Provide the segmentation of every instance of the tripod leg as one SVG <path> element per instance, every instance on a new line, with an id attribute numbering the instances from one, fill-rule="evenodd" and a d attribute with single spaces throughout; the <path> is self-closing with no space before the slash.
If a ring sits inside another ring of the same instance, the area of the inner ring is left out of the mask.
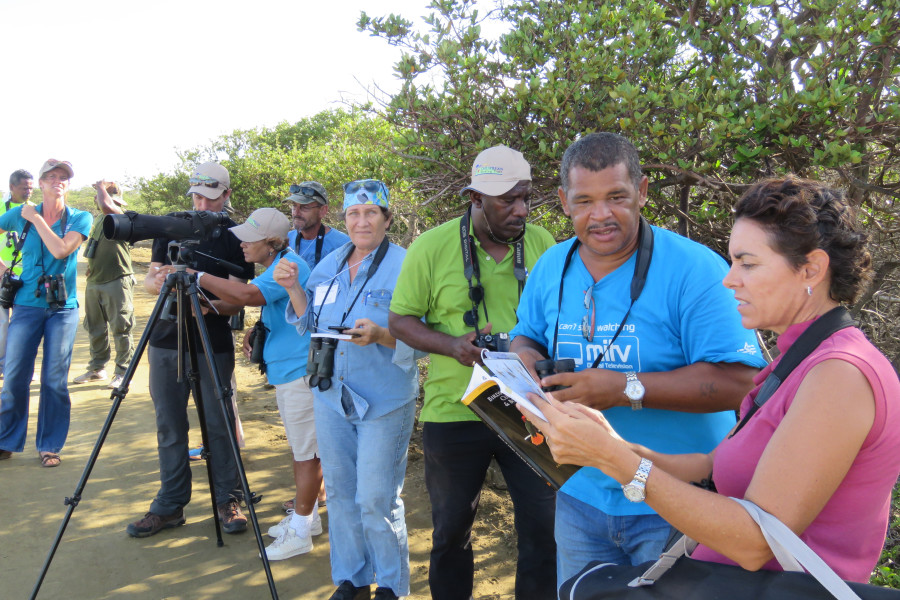
<path id="1" fill-rule="evenodd" d="M 206 358 L 209 371 L 212 376 L 217 395 L 218 404 L 226 423 L 226 430 L 241 483 L 245 500 L 269 586 L 271 595 L 274 600 L 278 597 L 266 552 L 248 483 L 233 425 L 233 419 L 231 411 L 231 390 L 225 385 L 216 365 L 207 327 L 204 318 L 198 317 L 193 320 L 196 326 Z M 192 277 L 192 282 L 189 293 L 194 315 L 202 315 L 202 309 L 195 284 Z M 196 345 L 191 343 L 193 331 L 188 335 L 190 360 L 192 364 L 191 369 L 196 371 L 198 358 Z M 202 393 L 194 398 L 198 406 L 203 404 Z M 201 427 L 205 426 L 201 416 Z M 210 472 L 210 480 L 212 489 L 212 476 Z M 217 460 L 214 455 L 211 460 Z M 218 510 L 215 516 L 218 520 Z"/>
<path id="2" fill-rule="evenodd" d="M 167 293 L 161 293 L 156 303 L 146 326 L 124 375 L 122 384 L 111 392 L 112 405 L 79 481 L 71 497 L 66 497 L 64 501 L 68 508 L 30 596 L 32 600 L 36 598 L 73 513 L 80 501 L 88 480 L 120 406 L 126 395 L 130 383 L 149 340 L 150 335 L 160 318 L 160 314 L 164 306 Z M 166 282 L 166 291 L 170 290 L 175 283 Z"/>

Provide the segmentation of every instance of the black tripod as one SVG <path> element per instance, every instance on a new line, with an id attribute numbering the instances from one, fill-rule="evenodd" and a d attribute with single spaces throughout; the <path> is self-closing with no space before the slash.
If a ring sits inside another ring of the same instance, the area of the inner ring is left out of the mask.
<path id="1" fill-rule="evenodd" d="M 195 276 L 186 272 L 186 266 L 181 260 L 174 260 L 176 271 L 168 276 L 132 358 L 124 375 L 122 384 L 111 393 L 113 403 L 72 497 L 65 497 L 65 503 L 68 508 L 31 594 L 32 600 L 36 598 L 74 510 L 79 503 L 84 489 L 120 406 L 126 395 L 130 384 L 154 327 L 170 308 L 167 298 L 171 298 L 177 306 L 179 372 L 178 380 L 183 381 L 182 362 L 183 351 L 182 340 L 186 338 L 189 361 L 188 378 L 199 417 L 218 546 L 224 546 L 216 501 L 211 460 L 216 460 L 209 452 L 210 447 L 204 411 L 204 403 L 199 382 L 198 335 L 216 388 L 219 392 L 218 399 L 219 409 L 223 411 L 230 444 L 237 466 L 245 499 L 273 600 L 278 597 L 253 504 L 256 498 L 251 494 L 234 429 L 231 408 L 231 389 L 224 386 L 214 360 L 209 334 L 204 319 L 190 317 L 187 308 L 188 296 L 194 315 L 202 315 L 202 309 Z"/>

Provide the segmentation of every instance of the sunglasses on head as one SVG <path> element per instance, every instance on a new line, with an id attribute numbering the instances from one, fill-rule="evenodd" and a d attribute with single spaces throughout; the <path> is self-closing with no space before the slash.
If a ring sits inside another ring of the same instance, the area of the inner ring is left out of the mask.
<path id="1" fill-rule="evenodd" d="M 222 184 L 218 181 L 208 176 L 202 175 L 195 175 L 189 179 L 190 186 L 203 186 L 215 189 L 224 184 Z"/>
<path id="2" fill-rule="evenodd" d="M 315 189 L 311 187 L 303 186 L 296 184 L 294 184 L 289 187 L 289 194 L 301 194 L 308 197 L 315 197 L 317 196 L 324 199 L 324 197 Z"/>
<path id="3" fill-rule="evenodd" d="M 377 193 L 383 190 L 383 185 L 380 181 L 374 180 L 360 180 L 346 183 L 343 187 L 344 194 L 353 194 L 363 190 L 373 193 Z"/>

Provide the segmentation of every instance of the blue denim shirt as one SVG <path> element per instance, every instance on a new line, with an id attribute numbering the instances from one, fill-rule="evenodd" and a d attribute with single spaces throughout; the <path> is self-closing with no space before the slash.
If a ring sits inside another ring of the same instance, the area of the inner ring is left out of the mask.
<path id="1" fill-rule="evenodd" d="M 388 313 L 393 291 L 406 251 L 391 243 L 375 275 L 366 282 L 367 277 L 375 252 L 370 253 L 360 265 L 351 285 L 347 264 L 338 271 L 338 267 L 352 250 L 352 244 L 346 244 L 323 258 L 312 272 L 305 287 L 308 301 L 307 312 L 299 318 L 288 303 L 285 316 L 288 323 L 294 323 L 301 335 L 314 326 L 315 315 L 319 313 L 318 332 L 331 332 L 328 327 L 334 325 L 354 326 L 356 319 L 367 318 L 382 327 L 388 328 Z M 315 397 L 342 415 L 341 395 L 344 388 L 349 392 L 359 417 L 364 420 L 373 419 L 391 412 L 416 398 L 418 391 L 418 371 L 414 349 L 398 340 L 394 349 L 377 344 L 358 346 L 349 341 L 341 340 L 337 343 L 331 387 L 326 392 L 313 387 Z M 341 318 L 365 282 L 365 287 L 342 324 Z M 334 284 L 325 303 L 314 305 L 315 301 L 325 301 L 325 292 L 334 279 Z M 317 287 L 320 295 L 316 299 Z"/>

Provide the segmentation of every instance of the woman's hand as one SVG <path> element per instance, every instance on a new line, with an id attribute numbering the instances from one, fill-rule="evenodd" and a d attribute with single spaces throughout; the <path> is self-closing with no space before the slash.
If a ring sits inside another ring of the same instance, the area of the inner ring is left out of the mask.
<path id="1" fill-rule="evenodd" d="M 522 406 L 517 405 L 520 412 L 542 432 L 554 457 L 559 463 L 595 467 L 605 471 L 607 466 L 605 459 L 618 444 L 623 446 L 627 444 L 612 427 L 600 412 L 576 403 L 560 403 L 548 395 L 548 403 L 532 393 L 529 398 L 543 413 L 547 418 L 546 422 Z"/>
<path id="2" fill-rule="evenodd" d="M 365 318 L 355 320 L 354 328 L 346 329 L 343 333 L 352 335 L 351 342 L 360 346 L 365 346 L 374 343 L 378 343 L 387 347 L 392 348 L 396 345 L 396 341 L 386 328 L 380 326 L 369 319 Z"/>
<path id="3" fill-rule="evenodd" d="M 277 263 L 273 272 L 273 277 L 276 282 L 283 287 L 289 290 L 295 287 L 300 287 L 298 280 L 298 268 L 297 264 L 284 257 Z"/>
<path id="4" fill-rule="evenodd" d="M 22 205 L 21 216 L 27 221 L 33 223 L 35 222 L 35 217 L 39 217 L 40 215 L 32 204 L 27 202 Z"/>

